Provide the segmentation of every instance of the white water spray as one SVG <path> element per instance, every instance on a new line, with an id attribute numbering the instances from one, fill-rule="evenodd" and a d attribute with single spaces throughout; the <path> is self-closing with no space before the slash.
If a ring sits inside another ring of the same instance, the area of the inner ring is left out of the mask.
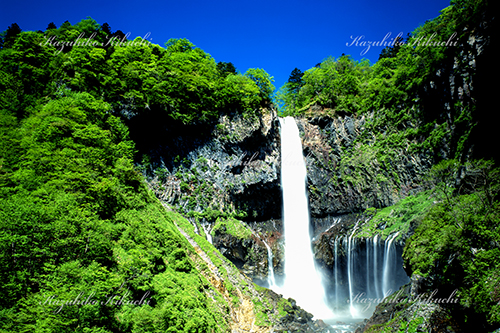
<path id="1" fill-rule="evenodd" d="M 359 316 L 357 311 L 353 303 L 353 288 L 352 277 L 354 273 L 353 271 L 354 269 L 354 255 L 352 245 L 353 241 L 352 238 L 354 234 L 356 231 L 356 226 L 348 239 L 348 250 L 347 254 L 348 268 L 348 274 L 349 296 L 349 309 L 350 313 L 353 318 L 357 318 Z"/>
<path id="2" fill-rule="evenodd" d="M 209 224 L 201 224 L 202 227 L 205 233 L 207 241 L 211 244 L 213 244 L 212 236 L 209 229 L 210 228 Z"/>
<path id="3" fill-rule="evenodd" d="M 373 260 L 374 270 L 373 268 L 374 276 L 374 285 L 376 292 L 376 296 L 379 300 L 382 296 L 382 295 L 380 288 L 380 285 L 378 281 L 378 270 L 379 272 L 378 263 L 378 239 L 379 235 L 377 234 L 374 239 L 374 255 Z"/>
<path id="4" fill-rule="evenodd" d="M 265 245 L 267 250 L 268 260 L 268 288 L 271 289 L 276 289 L 276 285 L 274 273 L 273 261 L 273 257 L 271 249 L 269 245 L 263 240 L 262 240 Z"/>
<path id="5" fill-rule="evenodd" d="M 370 259 L 371 239 L 368 238 L 364 241 L 366 241 L 366 253 L 365 257 L 366 265 L 366 291 L 367 295 L 371 295 L 371 285 L 370 272 L 371 274 Z"/>
<path id="6" fill-rule="evenodd" d="M 294 298 L 301 307 L 310 312 L 316 317 L 331 317 L 332 313 L 324 301 L 325 294 L 321 279 L 315 268 L 311 246 L 309 227 L 309 219 L 308 200 L 306 192 L 306 179 L 307 175 L 298 128 L 293 117 L 280 118 L 281 136 L 281 179 L 283 195 L 283 213 L 285 244 L 285 279 L 282 291 L 285 296 Z"/>
<path id="7" fill-rule="evenodd" d="M 391 253 L 391 249 L 393 248 L 392 244 L 396 237 L 398 236 L 399 232 L 391 236 L 386 239 L 385 251 L 384 255 L 383 276 L 383 296 L 386 297 L 391 293 L 395 291 L 390 289 L 391 284 L 389 280 L 391 277 L 391 267 L 395 261 L 394 254 L 394 249 Z"/>
<path id="8" fill-rule="evenodd" d="M 393 234 L 382 241 L 379 234 L 372 238 L 367 238 L 364 243 L 354 236 L 357 229 L 357 224 L 349 234 L 342 237 L 336 236 L 333 246 L 334 263 L 333 268 L 333 276 L 335 284 L 335 302 L 339 312 L 347 311 L 352 318 L 360 318 L 370 316 L 376 304 L 389 294 L 395 291 L 409 280 L 397 258 L 397 251 L 395 243 L 398 233 Z M 370 299 L 377 300 L 372 303 L 366 301 Z M 339 252 L 343 251 L 344 255 Z"/>
<path id="9" fill-rule="evenodd" d="M 334 266 L 334 270 L 335 290 L 335 306 L 338 307 L 340 303 L 339 302 L 339 282 L 338 273 L 339 269 L 338 256 L 338 235 L 335 240 L 334 247 L 334 261 L 335 259 Z"/>

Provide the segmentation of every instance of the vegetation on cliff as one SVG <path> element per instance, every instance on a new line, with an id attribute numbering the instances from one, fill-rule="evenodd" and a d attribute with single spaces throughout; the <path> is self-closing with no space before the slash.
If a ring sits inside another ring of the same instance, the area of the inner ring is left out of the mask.
<path id="1" fill-rule="evenodd" d="M 120 31 L 113 34 L 105 27 L 88 18 L 75 25 L 66 23 L 57 29 L 52 25 L 44 32 L 22 31 L 14 24 L 1 36 L 0 65 L 0 287 L 2 294 L 0 305 L 0 330 L 22 332 L 42 331 L 51 332 L 224 332 L 238 328 L 264 331 L 286 314 L 250 304 L 274 304 L 220 254 L 206 255 L 217 251 L 209 244 L 200 252 L 198 243 L 190 243 L 189 224 L 182 216 L 167 211 L 149 189 L 133 162 L 141 158 L 139 151 L 141 141 L 131 136 L 131 118 L 146 113 L 161 114 L 164 120 L 186 126 L 208 126 L 222 115 L 237 110 L 243 116 L 251 115 L 268 101 L 272 78 L 262 70 L 253 70 L 246 75 L 239 74 L 229 64 L 216 62 L 207 54 L 184 39 L 168 41 L 166 48 L 153 45 L 87 47 L 81 46 L 59 48 L 48 42 L 53 35 L 60 41 L 72 41 L 81 33 L 97 33 L 96 40 L 105 44 L 111 36 L 121 36 Z"/>
<path id="2" fill-rule="evenodd" d="M 435 298 L 452 294 L 454 290 L 458 290 L 456 296 L 460 301 L 461 307 L 454 308 L 457 322 L 463 320 L 468 327 L 473 328 L 484 325 L 483 328 L 496 328 L 500 323 L 500 266 L 497 259 L 500 253 L 500 203 L 498 199 L 500 190 L 500 169 L 494 167 L 493 162 L 475 161 L 462 165 L 445 161 L 433 167 L 437 191 L 454 187 L 454 192 L 441 194 L 441 200 L 429 210 L 412 237 L 407 241 L 403 256 L 409 273 L 426 278 L 431 287 L 439 291 Z M 454 184 L 458 176 L 460 180 L 458 184 Z"/>
<path id="3" fill-rule="evenodd" d="M 139 331 L 224 331 L 229 321 L 218 321 L 219 316 L 223 318 L 228 309 L 224 302 L 214 302 L 207 296 L 212 293 L 220 300 L 222 296 L 213 290 L 213 286 L 198 272 L 189 256 L 190 248 L 160 204 L 148 191 L 140 175 L 134 169 L 132 161 L 134 150 L 126 128 L 121 121 L 110 113 L 110 105 L 86 93 L 66 92 L 66 96 L 48 101 L 30 111 L 30 115 L 21 120 L 2 110 L 2 142 L 1 231 L 2 329 L 7 331 L 30 332 L 36 329 L 54 332 L 72 330 L 84 332 Z"/>
<path id="4" fill-rule="evenodd" d="M 14 23 L 0 37 L 0 291 L 0 331 L 96 332 L 225 332 L 234 327 L 264 330 L 292 320 L 293 312 L 305 316 L 293 303 L 254 285 L 201 235 L 200 221 L 214 223 L 213 232 L 225 232 L 238 240 L 250 242 L 252 231 L 236 219 L 271 220 L 280 208 L 275 117 L 269 106 L 274 88 L 272 77 L 260 68 L 239 73 L 231 63 L 220 63 L 185 39 L 171 39 L 164 48 L 136 38 L 134 46 L 114 46 L 109 39 L 125 37 L 89 18 L 73 26 L 68 21 L 58 28 L 50 24 L 45 32 L 23 31 Z M 477 329 L 486 330 L 500 326 L 499 288 L 500 268 L 496 260 L 500 254 L 498 174 L 492 163 L 470 158 L 483 156 L 477 134 L 487 119 L 477 83 L 486 70 L 480 58 L 492 48 L 483 38 L 489 1 L 457 0 L 403 41 L 383 51 L 377 63 L 357 62 L 348 56 L 327 59 L 303 73 L 297 68 L 276 96 L 284 114 L 308 118 L 312 124 L 302 124 L 304 148 L 308 151 L 311 207 L 314 215 L 360 211 L 372 216 L 356 236 L 369 237 L 376 233 L 385 237 L 398 230 L 407 241 L 404 256 L 407 272 L 422 283 L 420 293 L 436 290 L 448 297 L 456 288 L 459 304 L 446 309 L 465 327 L 472 327 L 473 318 L 481 318 Z M 401 307 L 394 317 L 373 331 L 417 329 L 428 317 L 411 318 Z M 95 32 L 99 47 L 57 45 L 51 41 L 69 42 Z M 434 40 L 459 42 L 448 46 L 424 45 L 424 40 L 435 34 Z"/>
<path id="5" fill-rule="evenodd" d="M 398 239 L 407 239 L 404 255 L 406 270 L 412 277 L 413 298 L 420 294 L 439 291 L 435 298 L 448 297 L 457 289 L 456 296 L 460 304 L 444 305 L 445 312 L 452 317 L 455 325 L 452 330 L 492 330 L 499 327 L 498 290 L 499 267 L 493 260 L 499 253 L 500 236 L 498 226 L 499 208 L 497 160 L 487 161 L 480 159 L 498 156 L 498 150 L 491 148 L 494 129 L 489 125 L 487 101 L 493 101 L 481 88 L 486 88 L 487 73 L 494 64 L 492 57 L 495 20 L 487 1 L 464 1 L 454 1 L 436 18 L 425 23 L 405 39 L 401 39 L 383 51 L 378 62 L 372 65 L 365 61 L 358 62 L 345 55 L 336 59 L 329 58 L 303 73 L 295 68 L 289 81 L 277 94 L 282 113 L 303 118 L 303 143 L 308 154 L 309 184 L 312 212 L 320 218 L 325 214 L 333 214 L 329 207 L 342 212 L 364 212 L 367 217 L 366 223 L 361 222 L 355 237 L 373 237 L 376 233 L 384 237 L 399 231 Z M 406 307 L 403 312 L 395 312 L 391 322 L 379 323 L 370 330 L 380 332 L 408 330 L 407 322 L 418 319 L 411 331 L 428 330 L 445 318 L 426 313 L 426 317 L 412 318 L 407 311 L 416 311 Z"/>

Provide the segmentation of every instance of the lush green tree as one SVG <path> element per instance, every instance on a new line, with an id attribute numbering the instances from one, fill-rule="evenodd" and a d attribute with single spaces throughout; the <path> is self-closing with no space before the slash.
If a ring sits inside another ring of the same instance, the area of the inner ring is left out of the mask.
<path id="1" fill-rule="evenodd" d="M 104 23 L 101 27 L 101 30 L 107 34 L 108 35 L 112 35 L 111 29 L 108 23 Z"/>
<path id="2" fill-rule="evenodd" d="M 296 95 L 304 83 L 303 79 L 302 78 L 304 74 L 300 69 L 296 68 L 291 72 L 291 73 L 287 82 L 289 83 L 290 91 Z"/>
<path id="3" fill-rule="evenodd" d="M 251 68 L 246 71 L 244 75 L 254 81 L 260 91 L 261 97 L 264 102 L 271 102 L 273 92 L 274 92 L 275 88 L 272 82 L 274 82 L 274 78 L 267 73 L 264 69 L 258 68 Z"/>
<path id="4" fill-rule="evenodd" d="M 16 109 L 16 113 L 21 116 L 25 113 L 27 108 L 36 104 L 36 99 L 41 97 L 50 90 L 50 85 L 51 69 L 50 64 L 53 58 L 54 47 L 48 45 L 44 45 L 45 40 L 42 34 L 30 31 L 26 31 L 19 34 L 9 49 L 3 50 L 0 54 L 0 69 L 13 78 L 18 81 L 15 85 L 22 88 L 16 99 L 20 103 Z M 10 92 L 12 93 L 19 90 L 15 89 Z"/>
<path id="5" fill-rule="evenodd" d="M 392 46 L 388 46 L 384 48 L 381 52 L 379 56 L 379 60 L 385 58 L 392 58 L 396 57 L 400 47 L 404 43 L 404 39 L 403 38 L 398 36 L 394 41 L 394 43 Z M 407 41 L 409 40 L 410 36 L 408 36 Z"/>
<path id="6" fill-rule="evenodd" d="M 179 53 L 191 51 L 193 50 L 194 46 L 190 41 L 184 38 L 179 39 L 173 38 L 168 40 L 165 44 L 166 48 L 167 48 L 167 52 L 172 53 Z"/>
<path id="7" fill-rule="evenodd" d="M 228 75 L 220 84 L 219 89 L 217 89 L 216 95 L 224 112 L 232 112 L 253 113 L 259 106 L 262 100 L 260 90 L 253 80 L 243 75 L 238 74 L 236 75 Z"/>
<path id="8" fill-rule="evenodd" d="M 57 26 L 52 22 L 50 23 L 49 23 L 46 29 L 46 30 L 57 29 Z"/>
<path id="9" fill-rule="evenodd" d="M 217 65 L 217 69 L 221 75 L 225 77 L 231 74 L 235 75 L 237 74 L 235 66 L 230 62 L 218 62 Z"/>
<path id="10" fill-rule="evenodd" d="M 120 41 L 126 41 L 127 39 L 126 34 L 121 31 L 122 30 L 118 30 L 116 31 L 111 35 L 116 38 Z"/>
<path id="11" fill-rule="evenodd" d="M 6 47 L 7 48 L 12 46 L 15 41 L 16 37 L 20 34 L 22 30 L 21 29 L 18 25 L 17 23 L 12 23 L 8 28 L 2 38 L 1 45 L 2 47 Z"/>

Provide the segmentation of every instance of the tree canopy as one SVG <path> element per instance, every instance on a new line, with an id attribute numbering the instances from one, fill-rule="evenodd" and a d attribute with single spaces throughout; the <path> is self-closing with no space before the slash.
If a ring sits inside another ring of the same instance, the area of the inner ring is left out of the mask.
<path id="1" fill-rule="evenodd" d="M 257 71 L 251 77 L 239 74 L 231 63 L 217 63 L 211 56 L 185 39 L 170 39 L 164 48 L 139 38 L 129 41 L 119 29 L 114 34 L 108 24 L 99 25 L 95 20 L 88 18 L 74 25 L 67 21 L 58 28 L 51 22 L 45 32 L 23 31 L 14 23 L 1 35 L 0 66 L 0 285 L 2 296 L 0 303 L 0 330 L 22 332 L 42 331 L 53 332 L 75 331 L 84 332 L 222 332 L 227 330 L 227 303 L 223 297 L 198 270 L 189 256 L 190 248 L 172 221 L 180 222 L 180 217 L 169 215 L 148 189 L 134 165 L 137 149 L 130 137 L 130 129 L 141 115 L 153 112 L 162 115 L 163 121 L 189 126 L 207 126 L 226 113 L 253 113 L 266 102 L 270 102 L 271 78 L 263 71 Z M 94 303 L 87 306 L 74 306 L 57 303 L 77 299 L 82 292 L 88 298 L 93 293 Z M 132 304 L 117 306 L 109 302 L 113 294 Z M 74 44 L 78 38 L 90 38 L 97 43 L 91 46 Z M 148 302 L 139 306 L 133 303 L 142 298 Z M 134 42 L 130 44 L 110 42 L 113 37 L 120 42 Z"/>

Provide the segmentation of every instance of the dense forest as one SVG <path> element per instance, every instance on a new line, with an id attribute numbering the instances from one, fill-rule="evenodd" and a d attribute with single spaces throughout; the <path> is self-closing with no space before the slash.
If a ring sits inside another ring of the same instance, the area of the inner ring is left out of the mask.
<path id="1" fill-rule="evenodd" d="M 292 303 L 255 284 L 208 242 L 200 221 L 212 225 L 212 236 L 221 231 L 244 243 L 262 236 L 245 224 L 278 218 L 281 210 L 273 188 L 259 198 L 258 182 L 276 182 L 275 161 L 258 155 L 255 162 L 248 157 L 274 133 L 271 119 L 264 135 L 244 136 L 274 114 L 292 116 L 321 125 L 335 119 L 362 119 L 362 130 L 344 147 L 324 153 L 337 155 L 318 167 L 337 176 L 317 184 L 313 174 L 308 186 L 313 210 L 333 188 L 340 194 L 345 188 L 367 195 L 369 187 L 383 186 L 386 192 L 396 193 L 385 201 L 376 199 L 340 207 L 335 213 L 358 213 L 369 219 L 360 236 L 403 229 L 407 234 L 403 256 L 406 273 L 420 283 L 420 294 L 437 289 L 445 296 L 457 289 L 458 304 L 449 305 L 444 316 L 418 313 L 417 321 L 407 313 L 417 313 L 410 302 L 397 307 L 390 319 L 365 327 L 368 332 L 424 331 L 424 322 L 433 322 L 434 331 L 492 331 L 500 327 L 500 174 L 495 123 L 492 117 L 495 87 L 488 81 L 496 70 L 493 48 L 498 38 L 490 34 L 498 25 L 487 1 L 455 0 L 436 17 L 381 52 L 378 62 L 354 61 L 351 56 L 328 57 L 309 70 L 293 69 L 287 83 L 275 92 L 272 76 L 263 69 L 252 68 L 241 74 L 231 62 L 218 62 L 186 39 L 171 39 L 162 47 L 139 39 L 128 42 L 124 33 L 88 18 L 74 25 L 66 21 L 59 28 L 51 22 L 45 31 L 24 31 L 14 22 L 0 36 L 0 332 L 238 332 L 253 329 L 260 332 L 293 330 L 289 318 L 301 311 Z M 214 138 L 237 153 L 239 142 L 249 146 L 246 163 L 257 162 L 264 175 L 230 168 L 231 180 L 215 178 L 218 171 L 205 157 L 192 156 L 182 150 L 189 145 L 199 145 Z M 407 187 L 399 166 L 402 155 L 419 156 L 424 166 L 412 179 L 419 186 Z M 436 33 L 441 42 L 456 34 L 457 46 L 425 46 L 422 39 Z M 82 34 L 95 36 L 93 46 L 71 45 Z M 165 195 L 171 182 L 178 184 L 177 194 Z M 189 132 L 189 143 L 172 140 Z M 323 126 L 324 136 L 336 134 Z M 252 252 L 252 260 L 259 261 L 259 255 Z M 271 154 L 276 147 L 261 149 Z M 385 231 L 377 230 L 383 220 Z M 365 180 L 373 174 L 373 184 Z"/>
<path id="2" fill-rule="evenodd" d="M 220 292 L 199 272 L 206 269 L 189 259 L 195 252 L 175 227 L 181 218 L 167 212 L 150 192 L 134 164 L 134 158 L 138 158 L 137 146 L 130 138 L 127 120 L 138 114 L 161 110 L 167 120 L 182 126 L 194 123 L 209 128 L 217 117 L 234 109 L 246 115 L 269 101 L 273 89 L 269 75 L 261 69 L 251 69 L 244 75 L 237 73 L 231 63 L 217 63 L 207 54 L 184 39 L 170 40 L 165 48 L 154 45 L 130 47 L 65 47 L 61 50 L 47 42 L 54 35 L 61 42 L 74 40 L 80 34 L 97 32 L 96 40 L 104 42 L 111 34 L 105 23 L 101 26 L 90 18 L 75 25 L 66 22 L 57 29 L 52 23 L 45 31 L 21 31 L 14 23 L 2 36 L 2 48 L 0 52 L 1 88 L 1 246 L 2 331 L 30 332 L 37 331 L 63 332 L 166 331 L 204 332 L 227 331 L 229 308 Z M 81 307 L 61 305 L 69 300 L 93 302 Z M 226 276 L 223 283 L 236 294 Z M 138 299 L 143 307 L 136 307 Z"/>

